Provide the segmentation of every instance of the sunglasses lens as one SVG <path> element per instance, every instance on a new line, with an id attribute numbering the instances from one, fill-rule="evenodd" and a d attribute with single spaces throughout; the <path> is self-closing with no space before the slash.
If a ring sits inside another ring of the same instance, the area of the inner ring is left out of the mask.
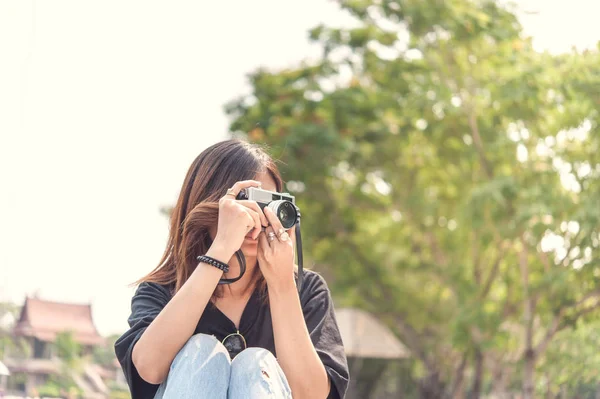
<path id="1" fill-rule="evenodd" d="M 232 334 L 225 338 L 223 344 L 228 351 L 230 356 L 232 360 L 238 354 L 246 348 L 246 343 L 243 337 L 239 334 Z"/>

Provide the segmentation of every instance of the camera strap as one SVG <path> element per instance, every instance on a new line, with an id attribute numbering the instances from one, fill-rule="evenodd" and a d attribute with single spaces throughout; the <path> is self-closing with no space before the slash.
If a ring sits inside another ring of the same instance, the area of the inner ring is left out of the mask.
<path id="1" fill-rule="evenodd" d="M 297 253 L 298 275 L 297 284 L 298 292 L 300 293 L 303 280 L 303 259 L 302 244 L 300 224 L 300 219 L 298 216 L 298 220 L 295 226 L 296 245 L 297 249 Z"/>
<path id="2" fill-rule="evenodd" d="M 227 279 L 223 278 L 220 279 L 219 284 L 230 284 L 237 281 L 242 278 L 246 270 L 246 262 L 245 257 L 240 248 L 235 254 L 238 260 L 240 267 L 240 274 L 238 277 L 234 278 Z"/>

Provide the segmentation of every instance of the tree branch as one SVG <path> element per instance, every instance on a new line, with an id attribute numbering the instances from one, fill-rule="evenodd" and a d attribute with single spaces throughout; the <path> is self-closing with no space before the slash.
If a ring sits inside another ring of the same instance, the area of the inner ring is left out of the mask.
<path id="1" fill-rule="evenodd" d="M 490 163 L 486 156 L 477 121 L 474 108 L 470 110 L 468 117 L 468 121 L 471 132 L 473 139 L 474 144 L 482 165 L 487 177 L 491 180 L 494 176 L 493 171 Z"/>
<path id="2" fill-rule="evenodd" d="M 571 316 L 574 320 L 575 321 L 580 318 L 580 317 L 597 309 L 600 308 L 600 300 L 593 305 L 583 308 L 582 309 Z"/>
<path id="3" fill-rule="evenodd" d="M 528 254 L 526 241 L 521 237 L 520 244 L 521 242 L 522 248 L 518 255 L 518 260 L 520 269 L 523 288 L 524 300 L 524 311 L 525 333 L 525 339 L 526 351 L 533 349 L 533 318 L 535 310 L 535 303 L 533 299 L 530 295 L 529 288 Z"/>
<path id="4" fill-rule="evenodd" d="M 433 251 L 435 261 L 440 265 L 444 266 L 448 266 L 447 256 L 441 249 L 434 234 L 430 231 L 428 231 L 424 234 L 427 238 L 428 243 L 431 247 Z"/>
<path id="5" fill-rule="evenodd" d="M 569 247 L 565 254 L 560 260 L 557 264 L 561 266 L 568 257 L 572 249 L 580 245 L 576 244 L 573 244 L 578 238 L 582 230 L 581 225 L 579 229 L 577 232 L 574 236 L 569 239 Z"/>
<path id="6" fill-rule="evenodd" d="M 544 266 L 544 270 L 545 272 L 549 272 L 551 268 L 550 261 L 546 253 L 545 252 L 541 252 L 539 253 L 540 259 L 541 261 Z"/>
<path id="7" fill-rule="evenodd" d="M 481 262 L 477 236 L 475 232 L 473 232 L 471 238 L 471 244 L 473 256 L 473 270 L 474 278 L 477 285 L 481 284 Z"/>
<path id="8" fill-rule="evenodd" d="M 453 385 L 449 391 L 450 393 L 448 397 L 453 399 L 461 389 L 463 384 L 464 376 L 464 371 L 466 367 L 467 363 L 468 352 L 465 351 L 462 356 L 461 362 L 456 370 Z"/>
<path id="9" fill-rule="evenodd" d="M 484 284 L 484 288 L 481 292 L 480 297 L 482 299 L 486 298 L 491 288 L 493 282 L 497 276 L 499 269 L 500 264 L 506 252 L 506 247 L 502 246 L 497 256 L 492 265 L 492 269 L 489 274 Z"/>
<path id="10" fill-rule="evenodd" d="M 468 101 L 471 99 L 465 99 L 464 96 L 460 96 L 463 103 L 469 108 L 467 118 L 474 144 L 481 163 L 486 175 L 491 180 L 494 176 L 493 170 L 489 161 L 486 157 L 482 139 L 480 133 L 475 110 L 475 106 Z M 436 70 L 440 76 L 442 80 L 450 90 L 459 90 L 458 84 L 453 84 L 452 80 L 445 74 L 440 64 L 431 59 L 428 59 L 432 65 L 437 66 Z M 449 65 L 456 64 L 456 62 L 453 58 L 451 53 L 445 53 L 452 59 L 447 61 Z M 467 87 L 468 90 L 473 88 Z M 465 86 L 469 86 L 467 83 Z"/>
<path id="11" fill-rule="evenodd" d="M 580 300 L 572 306 L 563 307 L 555 316 L 550 323 L 545 335 L 535 348 L 536 355 L 543 354 L 546 350 L 550 342 L 556 333 L 566 326 L 560 327 L 566 313 L 569 309 L 573 309 L 584 304 L 587 301 L 593 298 L 600 298 L 600 290 L 596 290 L 588 293 Z M 574 314 L 573 316 L 575 320 L 585 314 L 589 313 L 594 310 L 600 308 L 600 300 L 593 305 L 584 307 Z"/>

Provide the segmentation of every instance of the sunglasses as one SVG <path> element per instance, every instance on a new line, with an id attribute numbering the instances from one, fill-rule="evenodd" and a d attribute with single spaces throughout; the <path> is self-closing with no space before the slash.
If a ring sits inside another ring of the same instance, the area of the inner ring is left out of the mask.
<path id="1" fill-rule="evenodd" d="M 238 332 L 227 335 L 222 341 L 222 343 L 225 347 L 229 353 L 232 361 L 240 352 L 247 348 L 247 344 L 245 338 Z"/>

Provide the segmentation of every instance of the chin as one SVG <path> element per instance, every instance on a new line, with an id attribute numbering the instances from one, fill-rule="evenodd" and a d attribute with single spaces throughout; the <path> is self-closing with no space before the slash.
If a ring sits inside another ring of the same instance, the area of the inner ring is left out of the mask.
<path id="1" fill-rule="evenodd" d="M 257 257 L 258 249 L 258 244 L 256 243 L 244 243 L 240 249 L 241 249 L 245 257 Z"/>

